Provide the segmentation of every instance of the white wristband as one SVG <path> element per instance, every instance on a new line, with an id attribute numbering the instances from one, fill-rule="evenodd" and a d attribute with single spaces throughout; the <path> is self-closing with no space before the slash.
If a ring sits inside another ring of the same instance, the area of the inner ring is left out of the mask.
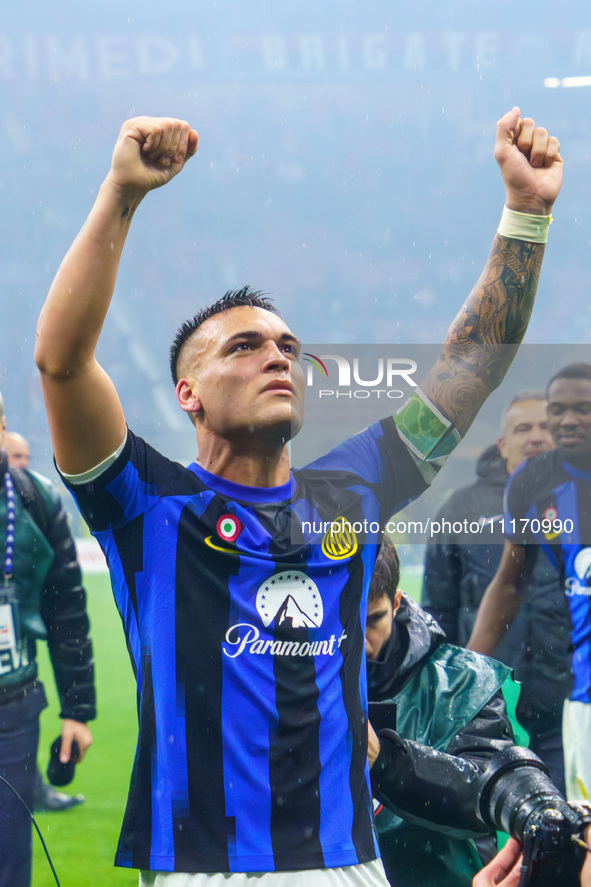
<path id="1" fill-rule="evenodd" d="M 505 205 L 497 231 L 503 237 L 541 243 L 547 243 L 548 231 L 552 219 L 552 215 L 539 215 L 519 212 L 511 210 Z"/>

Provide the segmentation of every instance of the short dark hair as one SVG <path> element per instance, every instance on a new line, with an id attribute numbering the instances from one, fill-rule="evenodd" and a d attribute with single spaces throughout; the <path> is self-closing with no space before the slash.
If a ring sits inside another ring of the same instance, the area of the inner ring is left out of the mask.
<path id="1" fill-rule="evenodd" d="M 177 332 L 170 350 L 170 370 L 174 384 L 178 383 L 177 368 L 180 353 L 184 344 L 202 324 L 212 316 L 236 307 L 254 307 L 263 309 L 280 316 L 278 311 L 273 304 L 273 300 L 261 291 L 252 290 L 248 285 L 239 290 L 228 290 L 223 297 L 210 306 L 201 310 L 192 318 L 184 322 Z"/>
<path id="2" fill-rule="evenodd" d="M 374 571 L 370 582 L 368 602 L 373 602 L 386 594 L 393 605 L 400 578 L 400 563 L 397 549 L 388 536 L 384 535 L 378 555 L 375 562 Z"/>
<path id="3" fill-rule="evenodd" d="M 546 394 L 547 394 L 551 385 L 557 380 L 562 378 L 567 379 L 578 379 L 591 380 L 591 365 L 581 362 L 565 366 L 560 369 L 552 376 L 547 385 Z"/>

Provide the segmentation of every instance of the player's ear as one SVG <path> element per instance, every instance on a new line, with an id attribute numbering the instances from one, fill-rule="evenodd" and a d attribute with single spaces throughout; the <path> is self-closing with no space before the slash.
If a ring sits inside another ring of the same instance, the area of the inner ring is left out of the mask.
<path id="1" fill-rule="evenodd" d="M 496 442 L 497 448 L 502 458 L 506 461 L 506 454 L 505 441 L 503 437 L 499 437 Z"/>
<path id="2" fill-rule="evenodd" d="M 197 413 L 202 409 L 201 401 L 198 394 L 195 382 L 185 378 L 181 378 L 176 385 L 176 395 L 178 404 L 185 412 L 192 413 Z"/>
<path id="3" fill-rule="evenodd" d="M 393 618 L 395 618 L 401 603 L 401 595 L 402 593 L 400 589 L 397 589 L 394 595 L 393 608 Z"/>

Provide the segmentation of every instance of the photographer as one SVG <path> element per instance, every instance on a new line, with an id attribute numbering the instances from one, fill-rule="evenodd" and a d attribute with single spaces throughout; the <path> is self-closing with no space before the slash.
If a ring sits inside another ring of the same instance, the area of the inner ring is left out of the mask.
<path id="1" fill-rule="evenodd" d="M 384 806 L 376 811 L 376 823 L 382 856 L 388 879 L 399 887 L 425 883 L 446 887 L 467 887 L 483 863 L 474 841 L 490 838 L 489 860 L 495 851 L 494 831 L 504 831 L 523 842 L 528 867 L 526 883 L 562 887 L 575 883 L 582 860 L 571 853 L 571 835 L 581 835 L 583 822 L 591 821 L 566 802 L 551 780 L 542 761 L 527 749 L 516 746 L 500 689 L 510 673 L 507 666 L 447 643 L 437 623 L 398 589 L 399 563 L 395 547 L 385 536 L 371 582 L 365 635 L 371 719 L 379 735 L 371 734 L 369 754 L 373 795 Z"/>

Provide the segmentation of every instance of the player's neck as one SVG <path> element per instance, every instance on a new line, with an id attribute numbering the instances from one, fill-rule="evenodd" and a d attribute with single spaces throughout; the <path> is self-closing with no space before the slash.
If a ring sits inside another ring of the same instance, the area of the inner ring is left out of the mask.
<path id="1" fill-rule="evenodd" d="M 209 472 L 237 484 L 254 487 L 274 487 L 284 485 L 289 479 L 289 456 L 287 444 L 273 447 L 266 447 L 259 441 L 258 445 L 250 450 L 245 450 L 243 443 L 237 450 L 230 442 L 217 440 L 214 446 L 212 441 L 200 441 L 197 463 Z"/>

